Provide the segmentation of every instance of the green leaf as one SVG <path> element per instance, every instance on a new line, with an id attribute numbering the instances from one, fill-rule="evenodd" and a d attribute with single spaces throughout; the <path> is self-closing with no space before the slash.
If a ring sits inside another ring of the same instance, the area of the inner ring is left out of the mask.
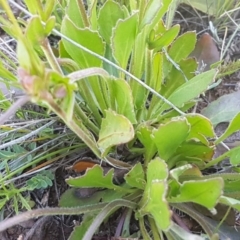
<path id="1" fill-rule="evenodd" d="M 118 188 L 118 186 L 114 185 L 113 182 L 113 178 L 114 170 L 112 169 L 109 171 L 104 175 L 104 173 L 102 167 L 98 165 L 96 165 L 90 169 L 87 169 L 85 174 L 79 177 L 73 178 L 68 178 L 66 181 L 69 185 L 76 188 L 77 187 L 83 187 L 87 188 L 88 187 L 92 187 L 97 188 L 97 187 L 101 188 L 105 188 L 112 189 Z"/>
<path id="2" fill-rule="evenodd" d="M 233 166 L 237 166 L 240 162 L 240 149 L 238 148 L 233 148 L 235 149 L 231 149 L 231 152 L 230 150 L 228 155 L 230 158 L 230 162 Z"/>
<path id="3" fill-rule="evenodd" d="M 48 187 L 53 185 L 52 180 L 54 179 L 54 175 L 49 171 L 44 171 L 28 180 L 27 181 L 26 183 L 28 190 L 41 189 L 47 188 Z"/>
<path id="4" fill-rule="evenodd" d="M 85 197 L 81 196 L 81 191 L 85 189 L 83 188 L 78 189 L 74 188 L 73 188 L 66 190 L 61 196 L 59 204 L 62 207 L 70 207 L 87 206 L 101 202 L 111 202 L 111 201 L 116 199 L 120 199 L 126 195 L 126 191 L 122 191 L 119 189 L 116 190 L 112 189 L 103 189 L 105 190 L 100 189 L 92 194 L 90 190 L 90 194 Z"/>
<path id="5" fill-rule="evenodd" d="M 67 7 L 66 14 L 69 18 L 75 25 L 77 27 L 82 28 L 87 27 L 86 24 L 87 15 L 86 14 L 85 9 L 83 9 L 84 5 L 82 0 L 68 0 L 68 1 Z"/>
<path id="6" fill-rule="evenodd" d="M 33 45 L 36 44 L 38 44 L 46 38 L 44 37 L 46 37 L 44 28 L 41 22 L 41 20 L 39 16 L 33 16 L 28 23 L 26 30 L 26 34 L 27 38 L 31 41 Z"/>
<path id="7" fill-rule="evenodd" d="M 195 76 L 194 72 L 196 71 L 197 65 L 196 61 L 193 59 L 185 59 L 180 61 L 179 63 L 180 69 L 181 67 L 182 72 L 175 68 L 171 68 L 171 70 L 168 74 L 169 69 L 167 69 L 167 73 L 164 73 L 164 65 L 167 61 L 168 60 L 164 59 L 163 53 L 161 53 L 162 57 L 162 59 L 160 63 L 156 66 L 156 70 L 155 71 L 159 70 L 160 79 L 155 80 L 161 83 L 160 87 L 160 94 L 166 98 L 167 98 L 176 91 L 176 89 L 183 85 L 186 81 L 183 75 L 184 74 L 189 79 L 193 78 Z M 153 118 L 158 117 L 161 113 L 160 107 L 165 103 L 161 100 L 160 102 L 158 97 L 154 96 L 153 97 L 149 108 L 149 112 L 151 113 L 151 118 Z M 166 77 L 163 76 L 166 74 Z M 186 110 L 183 111 L 186 112 Z M 164 77 L 164 82 L 163 80 Z"/>
<path id="8" fill-rule="evenodd" d="M 148 164 L 147 175 L 147 184 L 145 188 L 143 199 L 141 201 L 141 208 L 139 211 L 140 214 L 143 215 L 150 213 L 153 217 L 159 229 L 166 230 L 170 227 L 171 223 L 171 211 L 166 200 L 167 188 L 167 184 L 166 180 L 168 176 L 168 171 L 166 163 L 158 158 L 153 160 Z"/>
<path id="9" fill-rule="evenodd" d="M 11 72 L 4 67 L 2 63 L 2 61 L 0 61 L 0 74 L 1 78 L 3 78 L 9 81 L 11 81 L 16 82 L 17 80 L 16 76 Z"/>
<path id="10" fill-rule="evenodd" d="M 131 123 L 125 116 L 121 115 L 118 114 L 110 110 L 106 111 L 106 116 L 102 121 L 101 128 L 99 133 L 99 137 L 98 144 L 101 150 L 103 156 L 107 156 L 106 155 L 109 149 L 113 146 L 119 145 L 125 143 L 126 143 L 133 139 L 134 135 L 134 131 L 133 127 Z"/>
<path id="11" fill-rule="evenodd" d="M 185 181 L 180 188 L 180 193 L 177 197 L 169 199 L 170 202 L 192 202 L 197 203 L 211 210 L 218 202 L 218 201 L 222 194 L 224 183 L 222 178 L 212 178 L 212 179 L 193 181 Z"/>
<path id="12" fill-rule="evenodd" d="M 140 189 L 144 189 L 145 184 L 144 173 L 142 166 L 140 163 L 138 163 L 125 175 L 124 179 L 126 180 L 126 183 L 132 187 L 135 187 Z"/>
<path id="13" fill-rule="evenodd" d="M 145 73 L 145 68 L 144 64 L 145 60 L 145 51 L 141 50 L 146 48 L 147 28 L 144 28 L 136 37 L 131 58 L 130 71 L 133 75 L 139 78 L 142 78 L 144 71 Z M 132 90 L 133 100 L 134 98 L 134 105 L 137 111 L 138 110 L 139 110 L 145 105 L 147 96 L 147 90 L 135 80 L 134 79 L 130 79 L 129 83 Z"/>
<path id="14" fill-rule="evenodd" d="M 171 227 L 171 230 L 170 231 L 175 233 L 176 235 L 174 239 L 185 240 L 185 239 L 200 240 L 204 240 L 207 238 L 194 234 L 193 234 L 190 232 L 184 229 L 174 222 L 173 223 Z M 211 240 L 218 240 L 218 238 L 216 239 L 211 238 Z"/>
<path id="15" fill-rule="evenodd" d="M 205 108 L 201 111 L 202 114 L 211 120 L 212 124 L 215 126 L 219 123 L 232 121 L 232 120 L 240 111 L 240 106 L 239 102 L 240 96 L 240 92 L 238 91 L 237 91 L 220 97 L 216 100 L 212 102 Z"/>
<path id="16" fill-rule="evenodd" d="M 185 117 L 187 118 L 188 122 L 191 126 L 191 127 L 187 140 L 193 139 L 197 139 L 201 141 L 203 143 L 207 145 L 208 143 L 207 137 L 211 137 L 213 138 L 215 136 L 214 129 L 209 119 L 199 114 L 187 114 Z"/>
<path id="17" fill-rule="evenodd" d="M 181 2 L 182 2 L 189 5 L 190 4 L 192 8 L 197 9 L 204 13 L 208 13 L 207 14 L 216 16 L 221 8 L 222 7 L 226 5 L 224 4 L 231 2 L 233 5 L 234 3 L 234 1 L 228 0 L 209 0 L 206 2 L 205 2 L 201 0 L 191 0 L 191 2 L 188 0 L 181 0 Z M 225 12 L 226 11 L 228 10 L 224 8 Z"/>
<path id="18" fill-rule="evenodd" d="M 123 20 L 118 21 L 116 26 L 113 30 L 113 35 L 111 40 L 112 44 L 113 54 L 114 57 L 118 63 L 122 68 L 126 69 L 130 55 L 132 51 L 133 45 L 135 41 L 137 30 L 138 20 L 138 16 L 136 12 L 135 14 Z"/>
<path id="19" fill-rule="evenodd" d="M 223 196 L 221 196 L 220 199 L 220 203 L 224 204 L 228 206 L 230 206 L 237 210 L 238 211 L 240 211 L 240 201 L 236 199 L 231 198 Z"/>
<path id="20" fill-rule="evenodd" d="M 141 143 L 143 144 L 144 148 L 144 158 L 146 161 L 150 161 L 155 154 L 156 154 L 157 150 L 157 148 L 153 140 L 152 141 L 152 136 L 153 128 L 149 126 L 145 125 L 141 125 L 139 129 L 137 131 L 137 136 Z"/>
<path id="21" fill-rule="evenodd" d="M 164 47 L 168 47 L 173 41 L 177 36 L 180 30 L 180 25 L 177 24 L 168 30 L 161 36 L 154 40 L 155 41 L 149 42 L 149 48 L 151 49 L 155 49 L 153 50 L 158 51 L 160 50 Z"/>
<path id="22" fill-rule="evenodd" d="M 187 32 L 183 34 L 176 39 L 171 46 L 168 53 L 172 60 L 176 63 L 180 62 L 180 60 L 187 58 L 192 51 L 194 50 L 196 42 L 196 33 L 194 32 Z"/>
<path id="23" fill-rule="evenodd" d="M 186 164 L 186 165 L 178 167 L 175 168 L 170 171 L 170 173 L 171 177 L 177 181 L 178 182 L 179 182 L 179 178 L 186 170 L 194 168 L 193 167 L 193 166 L 189 164 Z"/>
<path id="24" fill-rule="evenodd" d="M 203 161 L 210 161 L 212 158 L 214 154 L 214 146 L 209 146 L 202 143 L 198 141 L 192 140 L 190 141 L 185 142 L 177 149 L 176 154 L 176 155 L 180 155 L 179 157 L 183 158 L 183 159 L 188 156 L 189 157 L 195 157 L 200 159 Z"/>
<path id="25" fill-rule="evenodd" d="M 211 82 L 213 82 L 216 75 L 216 70 L 214 69 L 209 71 L 208 71 L 196 76 L 181 86 L 175 91 L 171 94 L 168 100 L 172 103 L 177 107 L 183 107 L 184 103 L 186 103 L 191 100 L 197 97 L 203 92 L 207 89 Z M 170 108 L 169 107 L 165 102 L 164 104 L 161 108 L 161 111 L 163 111 Z"/>
<path id="26" fill-rule="evenodd" d="M 223 141 L 224 140 L 235 132 L 239 130 L 240 130 L 240 113 L 238 113 L 232 120 L 225 131 L 215 142 L 216 145 Z"/>
<path id="27" fill-rule="evenodd" d="M 131 209 L 136 208 L 136 204 L 132 202 L 126 200 L 120 199 L 121 200 L 116 200 L 111 202 L 104 207 L 94 219 L 92 223 L 84 235 L 82 239 L 81 237 L 82 240 L 87 240 L 92 239 L 93 236 L 96 231 L 100 226 L 103 221 L 111 214 L 115 212 L 117 210 L 122 207 L 126 207 Z"/>
<path id="28" fill-rule="evenodd" d="M 111 41 L 112 33 L 113 29 L 116 25 L 117 21 L 120 19 L 124 19 L 124 12 L 120 5 L 116 2 L 112 1 L 106 1 L 104 5 L 100 9 L 98 17 L 99 31 L 101 35 L 104 39 L 106 42 L 106 43 L 110 45 Z"/>
<path id="29" fill-rule="evenodd" d="M 112 101 L 111 109 L 116 111 L 118 114 L 122 114 L 130 120 L 132 124 L 137 124 L 134 108 L 132 93 L 129 85 L 125 80 L 121 79 L 112 79 L 108 78 L 107 81 L 110 98 L 111 103 Z"/>
<path id="30" fill-rule="evenodd" d="M 159 155 L 161 158 L 167 161 L 170 157 L 174 155 L 175 152 L 181 143 L 185 141 L 188 136 L 190 128 L 189 124 L 188 123 L 184 117 L 176 117 L 178 118 L 174 118 L 170 121 L 165 124 L 161 124 L 158 129 L 154 130 L 153 131 L 153 140 L 157 147 Z"/>
<path id="31" fill-rule="evenodd" d="M 66 16 L 63 20 L 62 25 L 61 32 L 68 37 L 77 43 L 90 50 L 104 57 L 105 45 L 102 40 L 98 33 L 86 28 L 87 29 L 80 29 L 75 26 Z M 102 64 L 102 60 L 90 54 L 76 46 L 64 39 L 61 41 L 63 41 L 64 47 L 69 54 L 72 58 L 78 64 L 80 68 L 95 67 L 100 67 Z"/>
<path id="32" fill-rule="evenodd" d="M 55 16 L 51 16 L 53 17 L 50 17 L 46 23 L 44 31 L 46 37 L 47 35 L 48 37 L 49 33 L 50 35 L 55 25 L 56 21 L 56 20 Z"/>
<path id="33" fill-rule="evenodd" d="M 143 18 L 141 22 L 140 23 L 140 29 L 146 26 L 146 25 L 150 25 L 150 29 L 152 29 L 160 20 L 166 12 L 172 0 L 161 0 L 163 1 L 155 0 L 151 0 L 149 1 L 148 1 L 145 10 L 144 8 Z"/>
<path id="34" fill-rule="evenodd" d="M 83 220 L 82 220 L 80 225 L 75 226 L 69 238 L 67 239 L 70 240 L 76 240 L 83 239 L 83 237 L 87 231 L 90 226 L 91 226 L 93 221 L 95 217 L 96 216 L 92 214 L 88 216 L 84 216 Z"/>

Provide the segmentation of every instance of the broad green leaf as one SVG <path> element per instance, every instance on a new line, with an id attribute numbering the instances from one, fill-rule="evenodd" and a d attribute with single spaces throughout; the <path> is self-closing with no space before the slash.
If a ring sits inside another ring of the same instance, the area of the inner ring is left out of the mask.
<path id="1" fill-rule="evenodd" d="M 181 68 L 182 72 L 175 68 L 171 68 L 171 70 L 164 78 L 164 65 L 167 61 L 164 57 L 163 53 L 158 53 L 161 54 L 161 65 L 157 66 L 153 65 L 153 71 L 158 71 L 159 71 L 160 79 L 156 79 L 156 81 L 160 82 L 160 87 L 161 87 L 158 91 L 160 90 L 160 94 L 166 98 L 168 98 L 175 90 L 186 82 L 185 78 L 184 78 L 183 74 L 189 79 L 193 78 L 195 76 L 194 72 L 195 72 L 197 68 L 197 64 L 195 60 L 193 59 L 185 59 L 180 61 L 179 64 L 180 69 Z M 151 118 L 158 117 L 161 113 L 161 111 L 159 111 L 160 107 L 165 103 L 156 96 L 153 96 L 149 109 L 149 113 L 151 113 Z M 164 85 L 163 82 L 163 78 L 164 80 Z M 155 58 L 154 61 L 155 63 Z M 156 70 L 155 69 L 156 66 Z"/>
<path id="2" fill-rule="evenodd" d="M 77 43 L 90 50 L 102 56 L 104 55 L 105 47 L 105 45 L 102 40 L 98 33 L 91 30 L 87 28 L 86 29 L 82 29 L 78 28 L 72 23 L 68 17 L 64 17 L 62 24 L 61 32 L 68 37 Z M 80 68 L 95 67 L 100 67 L 102 64 L 102 60 L 90 54 L 76 46 L 64 39 L 61 41 L 63 41 L 64 47 L 68 53 L 72 58 L 78 64 Z"/>
<path id="3" fill-rule="evenodd" d="M 216 100 L 212 102 L 205 108 L 201 111 L 202 114 L 211 120 L 212 123 L 215 127 L 218 123 L 225 122 L 229 122 L 233 120 L 236 115 L 240 112 L 240 91 L 237 91 L 220 97 Z"/>
<path id="4" fill-rule="evenodd" d="M 167 184 L 165 181 L 155 180 L 156 181 L 152 181 L 151 185 L 148 188 L 149 194 L 149 198 L 147 203 L 142 210 L 143 211 L 152 215 L 158 228 L 163 230 L 166 231 L 170 228 L 171 224 L 171 212 L 170 208 L 166 199 L 167 189 Z"/>
<path id="5" fill-rule="evenodd" d="M 196 76 L 181 86 L 175 91 L 171 94 L 168 100 L 176 106 L 179 107 L 183 107 L 184 103 L 186 103 L 191 100 L 197 97 L 203 92 L 207 89 L 211 82 L 213 82 L 216 75 L 216 70 L 214 69 L 209 71 L 208 71 Z M 170 108 L 169 107 L 165 102 L 164 104 L 161 108 L 161 111 L 163 111 Z"/>
<path id="6" fill-rule="evenodd" d="M 176 197 L 169 199 L 170 202 L 192 202 L 197 203 L 211 210 L 218 203 L 219 199 L 221 196 L 223 191 L 224 183 L 222 178 L 213 178 L 211 179 L 203 180 L 191 181 L 187 181 L 183 182 L 183 183 L 179 191 L 180 191 L 179 195 Z"/>
<path id="7" fill-rule="evenodd" d="M 122 68 L 126 69 L 128 62 L 135 41 L 137 30 L 138 20 L 138 16 L 135 12 L 135 14 L 123 20 L 120 19 L 117 23 L 116 26 L 113 30 L 113 35 L 111 39 L 112 46 L 113 50 L 113 55 L 118 63 Z"/>
<path id="8" fill-rule="evenodd" d="M 168 53 L 172 60 L 176 63 L 177 63 L 181 60 L 187 58 L 192 51 L 194 50 L 196 42 L 196 33 L 194 32 L 187 32 L 183 34 L 176 39 L 171 46 Z"/>
<path id="9" fill-rule="evenodd" d="M 179 182 L 179 178 L 185 171 L 186 173 L 186 170 L 193 168 L 193 166 L 189 164 L 186 164 L 186 165 L 179 167 L 177 167 L 171 170 L 170 173 L 171 177 L 177 181 L 178 182 Z"/>
<path id="10" fill-rule="evenodd" d="M 46 37 L 45 35 L 45 31 L 43 25 L 42 26 L 41 20 L 39 16 L 33 16 L 28 23 L 26 30 L 26 37 L 31 41 L 33 45 L 38 44 Z"/>
<path id="11" fill-rule="evenodd" d="M 151 49 L 155 49 L 153 50 L 157 51 L 161 50 L 164 47 L 168 47 L 173 41 L 177 36 L 180 30 L 180 25 L 176 24 L 178 25 L 176 25 L 172 27 L 164 33 L 163 34 L 163 35 L 159 37 L 152 42 L 149 42 L 149 48 Z"/>
<path id="12" fill-rule="evenodd" d="M 95 192 L 90 194 L 90 195 L 85 197 L 81 197 L 80 191 L 84 189 L 82 188 L 79 189 L 73 188 L 66 190 L 61 196 L 59 204 L 62 207 L 71 207 L 86 206 L 91 204 L 95 204 L 101 201 L 104 202 L 109 202 L 113 200 L 122 198 L 127 193 L 122 191 L 118 189 L 117 191 L 110 189 L 103 189 L 105 190 L 99 189 L 100 190 Z"/>
<path id="13" fill-rule="evenodd" d="M 153 140 L 152 139 L 152 134 L 153 128 L 151 127 L 146 125 L 142 125 L 137 131 L 137 136 L 141 143 L 143 144 L 144 148 L 144 157 L 145 161 L 149 162 L 156 153 L 157 151 L 157 148 Z"/>
<path id="14" fill-rule="evenodd" d="M 118 114 L 122 114 L 130 120 L 132 124 L 137 124 L 134 108 L 132 93 L 129 85 L 125 80 L 121 79 L 112 79 L 108 78 L 107 81 L 110 101 L 112 102 L 111 107 L 111 109 L 116 111 Z"/>
<path id="15" fill-rule="evenodd" d="M 124 19 L 124 12 L 121 6 L 117 2 L 113 1 L 106 1 L 104 5 L 100 9 L 98 17 L 99 31 L 101 35 L 104 39 L 106 42 L 106 43 L 110 45 L 111 41 L 112 33 L 113 29 L 116 25 L 117 21 L 121 19 Z"/>
<path id="16" fill-rule="evenodd" d="M 235 148 L 231 150 L 231 153 L 230 151 L 228 155 L 230 158 L 230 163 L 235 166 L 238 166 L 236 165 L 240 164 L 240 150 L 239 148 Z"/>
<path id="17" fill-rule="evenodd" d="M 223 141 L 224 140 L 232 134 L 237 131 L 240 130 L 240 113 L 238 113 L 233 119 L 230 123 L 225 131 L 215 142 L 216 145 Z"/>
<path id="18" fill-rule="evenodd" d="M 177 117 L 172 119 L 171 120 L 165 124 L 160 124 L 159 128 L 155 130 L 153 130 L 153 140 L 157 147 L 159 155 L 161 158 L 167 161 L 171 156 L 173 156 L 179 146 L 185 141 L 188 136 L 190 128 L 189 124 L 188 123 L 185 118 L 181 117 Z"/>
<path id="19" fill-rule="evenodd" d="M 135 187 L 140 189 L 144 189 L 145 184 L 144 173 L 142 165 L 139 163 L 138 163 L 125 175 L 124 179 L 125 179 L 127 184 L 132 187 Z"/>
<path id="20" fill-rule="evenodd" d="M 168 176 L 168 171 L 166 163 L 158 158 L 153 160 L 148 164 L 147 175 L 147 185 L 146 185 L 143 197 L 141 201 L 141 208 L 138 212 L 142 215 L 148 214 L 150 213 L 153 217 L 157 225 L 161 229 L 166 230 L 170 227 L 171 223 L 171 211 L 166 200 L 167 188 L 167 184 L 166 180 Z"/>
<path id="21" fill-rule="evenodd" d="M 179 157 L 184 159 L 186 157 L 194 157 L 199 158 L 203 161 L 210 161 L 212 158 L 214 154 L 214 146 L 210 146 L 203 144 L 200 142 L 193 140 L 185 142 L 177 149 L 176 154 L 177 155 L 179 155 Z"/>
<path id="22" fill-rule="evenodd" d="M 84 4 L 82 0 L 68 0 L 68 2 L 67 7 L 66 14 L 69 18 L 74 24 L 76 27 L 81 28 L 87 27 L 89 25 L 87 15 L 86 13 Z"/>
<path id="23" fill-rule="evenodd" d="M 167 165 L 164 160 L 163 160 L 158 157 L 154 159 L 148 164 L 147 171 L 147 184 L 150 185 L 151 185 L 152 182 L 156 180 L 166 180 L 168 176 L 168 169 Z"/>
<path id="24" fill-rule="evenodd" d="M 209 119 L 199 114 L 188 114 L 184 117 L 186 117 L 191 127 L 187 140 L 193 139 L 197 139 L 201 141 L 203 143 L 207 145 L 208 145 L 208 142 L 207 137 L 212 137 L 212 139 L 215 135 L 213 127 Z"/>
<path id="25" fill-rule="evenodd" d="M 114 170 L 112 169 L 105 174 L 104 173 L 102 167 L 98 165 L 96 165 L 90 169 L 87 169 L 85 174 L 79 177 L 74 178 L 70 178 L 66 179 L 66 182 L 71 186 L 76 188 L 79 187 L 83 187 L 88 188 L 86 187 L 103 188 L 114 189 L 118 187 L 119 186 L 114 185 L 113 182 L 113 178 Z"/>
<path id="26" fill-rule="evenodd" d="M 230 206 L 237 210 L 238 211 L 240 211 L 240 200 L 235 199 L 223 196 L 221 196 L 220 199 L 220 203 L 224 204 L 228 206 Z"/>
<path id="27" fill-rule="evenodd" d="M 110 110 L 109 110 L 107 111 L 106 112 L 106 116 L 102 121 L 99 137 L 98 144 L 101 150 L 103 156 L 105 156 L 110 148 L 113 146 L 119 145 L 125 143 L 126 143 L 133 139 L 134 135 L 134 131 L 133 127 L 131 123 L 125 116 L 121 115 L 118 114 Z"/>

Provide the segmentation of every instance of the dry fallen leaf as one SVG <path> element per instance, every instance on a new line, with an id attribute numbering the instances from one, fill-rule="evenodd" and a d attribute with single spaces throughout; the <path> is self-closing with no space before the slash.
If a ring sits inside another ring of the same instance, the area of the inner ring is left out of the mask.
<path id="1" fill-rule="evenodd" d="M 204 71 L 205 71 L 209 70 L 211 65 L 219 61 L 220 59 L 220 54 L 214 41 L 211 36 L 207 33 L 204 33 L 198 40 L 194 50 L 191 54 L 190 56 L 195 57 L 199 63 L 199 69 L 202 69 L 205 65 Z"/>

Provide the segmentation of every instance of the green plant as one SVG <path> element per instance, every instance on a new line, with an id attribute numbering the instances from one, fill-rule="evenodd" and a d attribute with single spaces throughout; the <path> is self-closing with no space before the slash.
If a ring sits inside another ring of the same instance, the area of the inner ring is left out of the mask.
<path id="1" fill-rule="evenodd" d="M 62 197 L 60 202 L 61 208 L 32 211 L 32 215 L 27 212 L 12 219 L 4 221 L 0 224 L 0 230 L 10 226 L 24 216 L 24 220 L 34 216 L 84 213 L 83 221 L 73 232 L 70 239 L 91 239 L 102 222 L 122 207 L 126 208 L 127 216 L 121 228 L 124 237 L 134 237 L 130 232 L 128 219 L 133 213 L 139 224 L 139 235 L 145 239 L 163 239 L 163 235 L 170 239 L 188 239 L 194 236 L 172 221 L 173 207 L 186 213 L 198 222 L 210 239 L 217 239 L 214 226 L 207 223 L 205 217 L 186 203 L 198 204 L 212 211 L 219 202 L 240 211 L 237 185 L 240 178 L 239 174 L 213 174 L 205 176 L 201 171 L 221 161 L 228 155 L 233 166 L 239 164 L 238 157 L 239 147 L 231 150 L 213 161 L 214 147 L 239 128 L 238 120 L 239 116 L 235 117 L 225 133 L 217 140 L 210 120 L 199 114 L 190 112 L 200 94 L 204 92 L 215 79 L 217 74 L 215 69 L 196 75 L 197 65 L 196 60 L 188 57 L 195 47 L 196 37 L 195 32 L 187 32 L 179 36 L 180 25 L 167 28 L 162 20 L 172 2 L 169 0 L 129 1 L 122 1 L 122 5 L 115 1 L 107 0 L 98 5 L 96 1 L 88 1 L 87 12 L 82 1 L 68 1 L 65 15 L 60 24 L 61 33 L 54 29 L 55 19 L 53 15 L 55 0 L 47 1 L 48 11 L 43 11 L 45 6 L 38 0 L 24 1 L 32 14 L 29 20 L 23 23 L 23 29 L 20 27 L 5 1 L 0 1 L 7 14 L 9 19 L 5 26 L 18 42 L 17 52 L 19 61 L 18 78 L 31 101 L 45 106 L 56 114 L 92 151 L 100 163 L 87 170 L 83 176 L 65 180 L 73 189 L 68 190 Z M 62 37 L 56 58 L 47 38 L 52 31 Z M 96 188 L 101 190 L 83 199 L 76 197 L 74 188 Z M 120 176 L 121 184 L 116 184 L 113 180 L 118 169 L 124 169 L 128 172 Z M 105 174 L 101 161 L 113 167 Z M 124 146 L 124 150 L 119 154 L 119 146 Z M 204 239 L 204 236 L 195 236 L 195 239 Z"/>

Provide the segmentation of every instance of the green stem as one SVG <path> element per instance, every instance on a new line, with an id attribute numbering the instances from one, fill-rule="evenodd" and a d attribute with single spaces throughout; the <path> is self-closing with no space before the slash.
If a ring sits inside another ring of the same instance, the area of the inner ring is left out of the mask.
<path id="1" fill-rule="evenodd" d="M 71 120 L 69 122 L 65 119 L 65 122 L 72 131 L 79 136 L 82 140 L 93 152 L 97 157 L 101 159 L 101 153 L 97 146 L 97 144 L 94 139 L 90 137 L 90 135 L 83 130 L 77 125 L 75 121 Z M 62 118 L 63 119 L 64 121 L 64 118 Z M 90 131 L 89 133 L 91 134 Z"/>
<path id="2" fill-rule="evenodd" d="M 85 27 L 89 27 L 88 17 L 87 17 L 84 4 L 82 0 L 78 0 L 78 4 L 82 19 L 84 23 Z"/>
<path id="3" fill-rule="evenodd" d="M 210 237 L 213 235 L 213 231 L 202 215 L 196 211 L 187 204 L 182 204 L 184 203 L 178 204 L 172 204 L 171 202 L 171 206 L 172 206 L 177 209 L 178 209 L 183 212 L 190 216 L 192 218 L 202 227 L 206 234 Z"/>
<path id="4" fill-rule="evenodd" d="M 47 38 L 45 38 L 41 43 L 41 47 L 49 63 L 53 70 L 54 70 L 63 75 L 62 69 L 61 68 L 55 56 L 54 55 L 54 54 Z"/>
<path id="5" fill-rule="evenodd" d="M 139 220 L 139 224 L 141 233 L 144 240 L 152 240 L 152 239 L 149 235 L 145 227 L 144 221 L 144 217 L 141 217 L 137 220 Z"/>
<path id="6" fill-rule="evenodd" d="M 108 204 L 106 203 L 98 203 L 98 204 L 80 207 L 72 208 L 53 208 L 37 209 L 30 211 L 24 212 L 11 218 L 6 219 L 0 223 L 0 232 L 1 232 L 15 225 L 33 218 L 37 218 L 43 216 L 65 215 L 74 215 L 87 213 L 99 211 L 100 210 Z"/>
<path id="7" fill-rule="evenodd" d="M 17 21 L 10 7 L 9 6 L 8 1 L 4 0 L 0 0 L 0 2 L 8 17 L 14 26 L 15 29 L 17 33 L 17 37 L 18 37 L 22 36 L 22 32 L 20 27 L 19 26 Z"/>
<path id="8" fill-rule="evenodd" d="M 97 135 L 99 134 L 99 128 L 94 124 L 80 107 L 78 104 L 75 104 L 75 108 L 76 114 L 81 120 L 88 129 L 91 129 L 92 132 Z"/>
<path id="9" fill-rule="evenodd" d="M 148 215 L 148 220 L 152 231 L 153 237 L 154 240 L 161 240 L 161 238 L 159 236 L 158 230 L 156 226 L 155 221 L 149 216 Z"/>
<path id="10" fill-rule="evenodd" d="M 230 150 L 218 157 L 214 159 L 205 165 L 203 169 L 200 170 L 206 169 L 217 164 L 225 159 L 225 158 L 230 156 L 232 152 L 237 151 L 235 150 L 240 150 L 240 146 L 236 147 Z"/>

